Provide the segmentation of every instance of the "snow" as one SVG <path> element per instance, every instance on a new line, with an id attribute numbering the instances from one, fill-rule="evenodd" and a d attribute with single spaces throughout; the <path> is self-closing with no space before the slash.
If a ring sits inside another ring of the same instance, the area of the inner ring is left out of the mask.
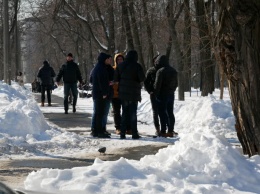
<path id="1" fill-rule="evenodd" d="M 46 168 L 32 172 L 28 175 L 24 183 L 25 189 L 65 194 L 72 193 L 82 194 L 89 193 L 178 193 L 186 194 L 197 193 L 221 193 L 260 193 L 260 156 L 254 156 L 250 158 L 241 154 L 234 127 L 235 121 L 232 111 L 228 90 L 224 91 L 224 100 L 219 100 L 219 90 L 207 97 L 197 96 L 197 91 L 193 89 L 191 95 L 187 92 L 185 101 L 175 100 L 175 111 L 176 122 L 175 129 L 179 134 L 179 138 L 154 138 L 144 137 L 139 140 L 133 140 L 128 136 L 126 140 L 120 140 L 118 136 L 114 136 L 110 139 L 91 138 L 89 134 L 82 135 L 66 131 L 45 120 L 42 112 L 50 112 L 63 113 L 63 109 L 58 107 L 39 107 L 30 91 L 28 83 L 25 89 L 13 82 L 11 87 L 0 81 L 0 159 L 6 159 L 43 158 L 49 155 L 74 157 L 86 153 L 96 152 L 101 145 L 107 147 L 108 151 L 119 148 L 149 145 L 164 144 L 169 146 L 160 150 L 154 155 L 148 155 L 138 160 L 132 160 L 121 158 L 116 161 L 103 161 L 96 157 L 92 166 L 77 167 L 70 169 L 52 169 Z M 140 133 L 153 134 L 154 130 L 149 95 L 142 90 L 142 101 L 138 107 L 138 129 Z M 92 113 L 92 100 L 79 98 L 76 112 Z M 57 88 L 53 93 L 62 97 L 62 87 Z M 108 122 L 113 124 L 113 119 L 109 115 Z"/>

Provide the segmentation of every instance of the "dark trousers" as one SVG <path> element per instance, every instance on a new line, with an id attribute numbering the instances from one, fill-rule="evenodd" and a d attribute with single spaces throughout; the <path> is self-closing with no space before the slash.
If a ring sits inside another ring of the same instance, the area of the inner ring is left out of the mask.
<path id="1" fill-rule="evenodd" d="M 158 129 L 160 128 L 159 119 L 158 104 L 157 99 L 156 101 L 156 96 L 153 94 L 151 94 L 150 97 L 151 104 L 153 113 L 153 120 L 155 128 Z"/>
<path id="2" fill-rule="evenodd" d="M 175 117 L 173 112 L 174 102 L 174 95 L 167 95 L 163 96 L 158 96 L 157 98 L 159 115 L 160 119 L 161 127 L 161 131 L 162 133 L 166 133 L 166 128 L 168 125 L 168 132 L 173 132 L 175 123 Z"/>
<path id="3" fill-rule="evenodd" d="M 64 83 L 64 108 L 66 112 L 68 109 L 68 99 L 70 91 L 71 90 L 73 97 L 73 107 L 75 107 L 76 106 L 78 93 L 77 87 L 77 83 Z"/>
<path id="4" fill-rule="evenodd" d="M 95 106 L 94 106 L 95 108 L 94 113 L 95 111 L 94 133 L 100 134 L 104 132 L 103 129 L 103 120 L 105 112 L 106 100 L 107 99 L 96 99 L 94 100 Z"/>
<path id="5" fill-rule="evenodd" d="M 41 102 L 43 102 L 44 104 L 45 100 L 45 90 L 47 93 L 47 98 L 48 104 L 51 104 L 51 94 L 52 86 L 50 85 L 41 85 Z"/>
<path id="6" fill-rule="evenodd" d="M 104 109 L 104 113 L 102 121 L 102 127 L 104 131 L 106 130 L 107 118 L 109 113 L 110 105 L 110 100 L 106 99 L 105 100 Z M 98 103 L 98 101 L 94 100 L 93 101 L 93 110 L 92 117 L 91 126 L 91 130 L 95 131 L 94 130 L 96 125 L 96 103 Z"/>
<path id="7" fill-rule="evenodd" d="M 121 130 L 121 135 L 125 135 L 128 125 L 129 122 L 132 131 L 132 135 L 136 135 L 138 133 L 137 126 L 137 111 L 138 101 L 130 101 L 122 100 L 122 113 Z"/>
<path id="8" fill-rule="evenodd" d="M 112 101 L 113 113 L 115 128 L 117 129 L 121 129 L 121 104 L 122 104 L 120 99 L 118 98 L 113 98 Z"/>

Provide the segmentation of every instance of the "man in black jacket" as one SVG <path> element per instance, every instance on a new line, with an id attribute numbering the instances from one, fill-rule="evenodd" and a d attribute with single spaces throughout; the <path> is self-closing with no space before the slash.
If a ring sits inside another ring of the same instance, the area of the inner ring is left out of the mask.
<path id="1" fill-rule="evenodd" d="M 43 63 L 43 65 L 39 70 L 37 76 L 40 80 L 41 90 L 41 104 L 42 108 L 44 106 L 45 98 L 45 91 L 47 91 L 47 94 L 48 106 L 51 106 L 51 92 L 53 85 L 53 79 L 56 75 L 53 69 L 49 64 L 48 61 L 45 60 Z"/>
<path id="2" fill-rule="evenodd" d="M 131 124 L 132 135 L 132 139 L 139 139 L 140 137 L 138 133 L 137 126 L 137 111 L 138 101 L 141 101 L 141 83 L 145 80 L 145 75 L 141 65 L 137 63 L 138 59 L 138 53 L 134 50 L 130 50 L 127 54 L 124 62 L 120 63 L 117 67 L 115 71 L 115 75 L 114 80 L 115 82 L 119 82 L 119 97 L 122 102 L 122 121 L 120 137 L 122 139 L 126 139 L 125 135 L 127 127 L 127 123 Z M 130 119 L 130 122 L 127 120 Z"/>
<path id="3" fill-rule="evenodd" d="M 144 86 L 146 90 L 150 95 L 150 100 L 152 108 L 153 114 L 153 118 L 154 124 L 156 131 L 156 135 L 160 136 L 160 125 L 159 120 L 158 105 L 155 94 L 154 93 L 154 85 L 156 77 L 156 74 L 157 72 L 160 68 L 159 64 L 157 62 L 158 54 L 157 56 L 153 58 L 153 66 L 148 69 L 146 74 L 146 78 L 144 82 Z"/>
<path id="4" fill-rule="evenodd" d="M 158 60 L 158 64 L 161 68 L 157 71 L 154 86 L 154 92 L 156 96 L 158 103 L 158 108 L 161 126 L 161 135 L 164 137 L 172 137 L 178 135 L 178 133 L 174 132 L 175 119 L 173 111 L 174 103 L 174 93 L 178 85 L 177 71 L 172 67 L 169 65 L 169 61 L 167 56 L 163 55 L 161 56 L 160 56 Z M 166 128 L 168 125 L 168 133 L 166 133 Z"/>
<path id="5" fill-rule="evenodd" d="M 73 55 L 70 53 L 69 53 L 66 58 L 67 62 L 64 64 L 62 66 L 56 78 L 56 82 L 60 82 L 60 81 L 63 76 L 64 88 L 64 106 L 65 114 L 68 114 L 68 108 L 69 110 L 68 103 L 68 98 L 70 90 L 71 90 L 73 97 L 73 111 L 75 114 L 76 110 L 76 106 L 78 94 L 77 85 L 77 81 L 79 81 L 81 85 L 82 81 L 82 78 L 80 70 L 78 66 L 73 60 Z"/>

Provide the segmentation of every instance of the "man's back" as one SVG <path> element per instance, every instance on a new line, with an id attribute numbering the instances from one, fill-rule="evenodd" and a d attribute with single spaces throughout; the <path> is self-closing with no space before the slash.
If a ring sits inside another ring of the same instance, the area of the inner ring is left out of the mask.
<path id="1" fill-rule="evenodd" d="M 135 101 L 140 101 L 141 99 L 141 82 L 143 82 L 145 78 L 145 75 L 141 66 L 137 61 L 137 54 L 134 50 L 133 52 L 130 51 L 126 57 L 125 61 L 119 64 L 115 72 L 115 81 L 120 83 L 119 84 L 119 95 L 120 99 L 124 100 Z"/>

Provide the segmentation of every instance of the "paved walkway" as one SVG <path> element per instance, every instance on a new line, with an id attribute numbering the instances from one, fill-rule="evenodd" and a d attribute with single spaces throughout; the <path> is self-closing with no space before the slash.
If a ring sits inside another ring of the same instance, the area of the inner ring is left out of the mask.
<path id="1" fill-rule="evenodd" d="M 146 155 L 153 154 L 157 153 L 159 149 L 166 147 L 168 145 L 151 145 L 149 146 L 141 146 L 129 148 L 123 148 L 119 149 L 111 154 L 100 155 L 99 153 L 93 154 L 87 154 L 82 158 L 59 157 L 55 158 L 38 159 L 34 159 L 12 160 L 1 161 L 0 166 L 0 181 L 4 182 L 9 186 L 13 188 L 23 188 L 23 182 L 26 177 L 30 172 L 43 168 L 58 168 L 62 169 L 71 168 L 79 166 L 87 166 L 93 164 L 95 158 L 98 157 L 103 160 L 111 160 L 109 161 L 117 160 L 122 157 L 129 159 L 133 159 L 138 160 Z M 68 128 L 69 131 L 78 133 L 83 132 L 90 132 L 91 128 L 91 115 L 88 113 L 84 113 L 80 112 L 72 113 L 70 109 L 68 115 L 64 114 L 64 111 L 59 111 L 59 113 L 44 113 L 45 118 L 54 124 L 62 128 Z M 52 104 L 58 108 L 63 110 L 63 98 L 57 96 L 52 94 Z M 36 92 L 35 98 L 38 103 L 40 103 L 40 94 Z M 113 124 L 108 124 L 108 131 L 114 130 Z M 82 131 L 82 127 L 86 129 L 85 131 Z M 81 130 L 77 130 L 76 128 L 81 128 Z M 70 130 L 74 128 L 76 130 Z"/>

